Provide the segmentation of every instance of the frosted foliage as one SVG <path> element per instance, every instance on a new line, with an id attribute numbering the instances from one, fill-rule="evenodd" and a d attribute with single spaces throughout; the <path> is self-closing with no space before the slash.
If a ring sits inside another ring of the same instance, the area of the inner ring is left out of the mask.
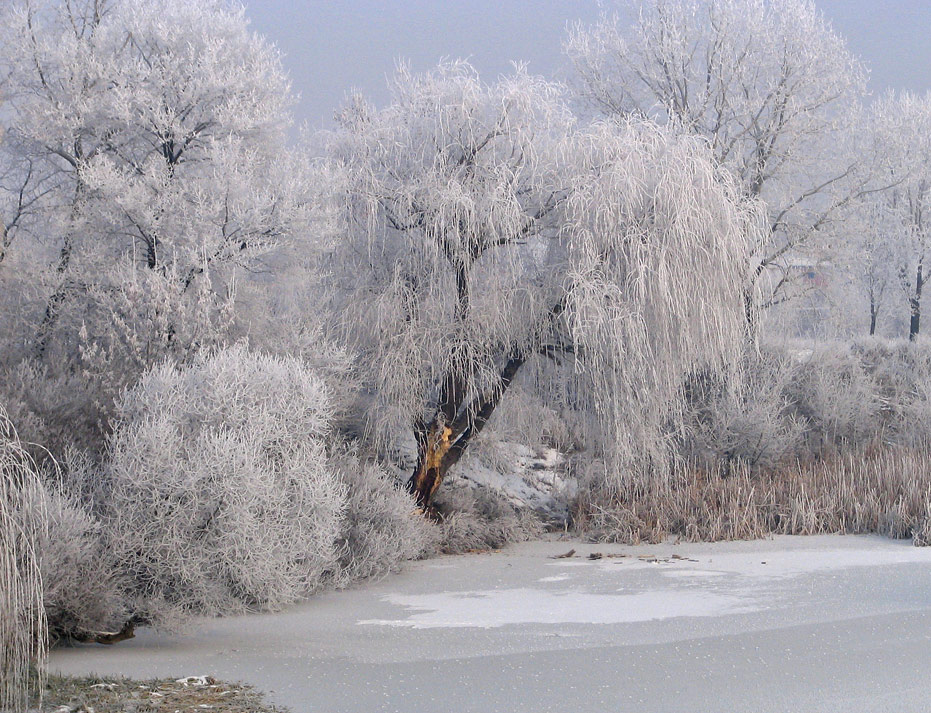
<path id="1" fill-rule="evenodd" d="M 841 447 L 846 444 L 857 445 L 865 444 L 877 431 L 877 425 L 881 423 L 882 411 L 887 408 L 874 376 L 856 356 L 838 349 L 820 349 L 810 360 L 799 366 L 799 373 L 790 392 L 801 411 L 817 428 L 818 447 Z"/>
<path id="2" fill-rule="evenodd" d="M 46 619 L 43 604 L 43 584 L 36 548 L 37 541 L 46 531 L 47 515 L 35 494 L 43 490 L 35 464 L 23 448 L 4 410 L 0 405 L 0 709 L 14 713 L 24 712 L 28 709 L 30 668 L 35 665 L 44 676 L 47 639 Z M 24 510 L 33 505 L 37 508 L 23 518 Z"/>
<path id="3" fill-rule="evenodd" d="M 29 164 L 32 186 L 44 196 L 27 208 L 47 254 L 39 271 L 44 317 L 35 338 L 39 355 L 56 346 L 72 350 L 74 341 L 95 346 L 85 357 L 93 367 L 136 373 L 169 353 L 180 357 L 221 340 L 235 296 L 236 276 L 288 239 L 304 219 L 301 164 L 285 144 L 291 97 L 276 51 L 248 29 L 243 8 L 232 9 L 226 2 L 171 0 L 64 3 L 47 0 L 17 0 L 4 10 L 0 61 L 7 76 L 5 149 Z M 7 251 L 26 250 L 37 240 L 25 232 Z M 17 184 L 10 182 L 3 199 L 16 202 Z"/>
<path id="4" fill-rule="evenodd" d="M 342 587 L 362 579 L 381 576 L 398 569 L 404 561 L 417 559 L 435 549 L 440 536 L 438 527 L 418 511 L 415 502 L 397 481 L 376 464 L 362 461 L 354 453 L 342 453 L 335 456 L 332 463 L 347 491 L 347 505 L 338 542 L 339 552 L 339 566 L 334 572 L 334 583 Z"/>
<path id="5" fill-rule="evenodd" d="M 909 344 L 910 349 L 890 350 L 871 356 L 879 362 L 877 381 L 881 384 L 881 394 L 886 412 L 892 411 L 889 429 L 894 435 L 896 442 L 917 449 L 927 449 L 931 441 L 931 351 L 927 342 L 923 340 L 916 344 Z"/>
<path id="6" fill-rule="evenodd" d="M 733 171 L 743 191 L 766 200 L 771 239 L 758 253 L 759 277 L 768 266 L 778 270 L 783 254 L 801 251 L 820 234 L 823 245 L 843 216 L 843 208 L 870 183 L 872 167 L 845 140 L 846 131 L 857 126 L 859 101 L 865 92 L 866 72 L 810 0 L 643 0 L 617 3 L 622 13 L 605 12 L 598 23 L 572 27 L 564 47 L 575 69 L 574 82 L 579 96 L 596 110 L 615 116 L 650 117 L 684 132 L 705 137 L 715 161 Z M 785 287 L 777 273 L 775 287 Z M 626 26 L 624 15 L 632 18 Z"/>
<path id="7" fill-rule="evenodd" d="M 387 441 L 400 428 L 417 430 L 438 413 L 452 429 L 451 441 L 471 435 L 507 387 L 515 369 L 527 364 L 521 377 L 555 406 L 584 411 L 593 446 L 610 453 L 612 466 L 651 446 L 659 413 L 666 412 L 685 369 L 697 361 L 720 362 L 745 338 L 740 282 L 748 267 L 748 248 L 761 223 L 756 204 L 741 202 L 727 176 L 717 170 L 704 144 L 639 121 L 608 121 L 580 127 L 568 111 L 558 88 L 520 69 L 492 84 L 482 83 L 469 65 L 456 62 L 417 76 L 402 70 L 393 82 L 393 101 L 379 112 L 355 98 L 343 111 L 330 150 L 345 168 L 345 241 L 335 250 L 331 266 L 340 333 L 360 354 L 359 367 L 378 386 L 368 414 L 372 433 Z"/>
<path id="8" fill-rule="evenodd" d="M 35 546 L 44 587 L 43 598 L 50 639 L 55 640 L 93 632 L 118 630 L 127 619 L 123 599 L 126 583 L 121 576 L 111 550 L 104 539 L 102 526 L 75 497 L 56 486 L 45 486 L 32 491 L 18 514 L 24 527 L 30 527 L 37 513 L 44 513 L 46 527 L 39 528 Z"/>
<path id="9" fill-rule="evenodd" d="M 908 93 L 890 94 L 876 101 L 872 109 L 871 135 L 873 150 L 886 156 L 889 179 L 893 184 L 889 189 L 872 196 L 865 207 L 869 214 L 869 233 L 873 240 L 865 245 L 873 261 L 885 260 L 895 274 L 894 282 L 908 301 L 911 320 L 909 335 L 912 339 L 919 333 L 923 289 L 928 277 L 927 263 L 931 257 L 931 231 L 927 228 L 931 211 L 931 169 L 931 93 L 920 96 Z M 887 276 L 882 271 L 874 279 Z"/>
<path id="10" fill-rule="evenodd" d="M 51 453 L 55 458 L 62 458 L 70 446 L 76 445 L 82 448 L 96 450 L 102 447 L 103 439 L 101 428 L 105 409 L 98 399 L 98 394 L 81 374 L 54 372 L 49 368 L 28 362 L 14 362 L 0 368 L 0 399 L 6 406 L 8 415 L 26 445 L 41 462 Z M 42 444 L 38 448 L 32 444 Z"/>
<path id="11" fill-rule="evenodd" d="M 328 430 L 329 398 L 323 383 L 294 358 L 252 355 L 241 346 L 198 357 L 190 367 L 180 368 L 167 364 L 152 369 L 119 403 L 120 418 L 110 442 L 110 457 L 102 505 L 115 555 L 136 584 L 139 613 L 159 623 L 171 624 L 173 615 L 195 612 L 213 614 L 280 607 L 313 591 L 338 558 L 336 544 L 344 509 L 345 487 L 328 466 L 323 440 Z"/>
<path id="12" fill-rule="evenodd" d="M 533 374 L 534 379 L 518 380 L 508 389 L 508 396 L 495 412 L 487 431 L 480 439 L 484 457 L 491 459 L 491 467 L 501 470 L 511 467 L 514 454 L 508 448 L 498 449 L 505 443 L 518 443 L 539 448 L 554 448 L 563 453 L 578 450 L 580 437 L 576 427 L 577 415 L 565 406 L 546 398 L 536 387 L 536 382 L 543 374 Z"/>
<path id="13" fill-rule="evenodd" d="M 889 209 L 888 193 L 897 189 L 893 187 L 885 191 L 872 193 L 855 203 L 848 224 L 851 238 L 837 256 L 837 263 L 844 271 L 844 279 L 831 286 L 835 304 L 835 322 L 849 334 L 892 337 L 908 334 L 908 312 L 906 291 L 899 290 L 902 264 L 906 246 L 896 236 L 901 235 L 902 219 Z M 871 149 L 883 152 L 891 162 L 895 161 L 894 153 L 887 153 L 876 141 Z M 863 143 L 874 141 L 869 131 Z"/>
<path id="14" fill-rule="evenodd" d="M 501 493 L 489 488 L 473 489 L 462 487 L 462 483 L 450 482 L 438 497 L 437 504 L 444 516 L 440 524 L 441 534 L 438 550 L 443 554 L 455 554 L 500 549 L 508 544 L 539 538 L 543 529 L 540 520 L 527 510 L 519 511 Z"/>
<path id="15" fill-rule="evenodd" d="M 707 469 L 713 469 L 720 463 L 740 462 L 754 469 L 768 469 L 777 467 L 798 457 L 803 448 L 806 420 L 794 410 L 787 393 L 797 375 L 798 367 L 791 356 L 778 351 L 754 350 L 743 359 L 729 380 L 722 373 L 706 370 L 691 375 L 685 386 L 686 405 L 677 436 L 679 453 L 686 461 Z"/>
<path id="16" fill-rule="evenodd" d="M 856 458 L 893 447 L 906 451 L 923 452 L 931 441 L 931 354 L 926 343 L 894 342 L 865 338 L 857 342 L 826 342 L 805 350 L 773 343 L 747 354 L 729 382 L 718 373 L 703 371 L 692 375 L 685 384 L 686 407 L 675 429 L 677 451 L 690 466 L 713 470 L 722 464 L 725 471 L 737 463 L 755 473 L 766 471 L 783 478 L 788 466 L 846 457 Z"/>

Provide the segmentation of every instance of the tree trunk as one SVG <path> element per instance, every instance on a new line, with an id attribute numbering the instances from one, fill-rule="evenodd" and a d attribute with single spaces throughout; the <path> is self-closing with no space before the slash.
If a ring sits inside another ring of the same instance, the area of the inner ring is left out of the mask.
<path id="1" fill-rule="evenodd" d="M 67 296 L 67 275 L 74 250 L 74 223 L 86 191 L 85 185 L 79 175 L 77 182 L 75 193 L 71 207 L 68 230 L 65 234 L 56 267 L 56 274 L 59 281 L 59 285 L 49 299 L 35 341 L 34 352 L 37 359 L 41 360 L 45 355 L 51 335 Z M 77 168 L 77 161 L 72 163 Z"/>
<path id="2" fill-rule="evenodd" d="M 42 321 L 37 332 L 34 350 L 35 356 L 39 361 L 44 357 L 54 328 L 66 298 L 67 284 L 67 278 L 66 274 L 69 267 L 73 248 L 70 235 L 68 235 L 60 252 L 58 265 L 56 267 L 56 273 L 60 283 L 48 300 Z"/>
<path id="3" fill-rule="evenodd" d="M 418 459 L 414 472 L 407 484 L 407 488 L 416 499 L 419 506 L 426 512 L 431 509 L 433 496 L 448 472 L 459 460 L 473 437 L 479 434 L 487 424 L 505 392 L 520 368 L 526 361 L 526 355 L 513 351 L 501 370 L 498 383 L 489 392 L 461 409 L 450 412 L 450 401 L 442 401 L 439 410 L 429 427 L 417 429 Z M 447 384 L 456 384 L 457 390 L 444 389 L 444 395 L 449 396 L 454 390 L 461 396 L 464 392 L 462 380 L 447 377 Z"/>
<path id="4" fill-rule="evenodd" d="M 919 334 L 920 330 L 921 307 L 920 306 L 923 287 L 923 266 L 921 261 L 919 261 L 916 277 L 915 293 L 909 300 L 911 314 L 909 332 L 909 341 L 915 341 Z"/>
<path id="5" fill-rule="evenodd" d="M 418 444 L 418 460 L 413 474 L 408 482 L 408 489 L 415 497 L 419 506 L 425 510 L 429 508 L 434 494 L 445 476 L 448 467 L 444 467 L 444 460 L 449 451 L 451 445 L 450 438 L 452 431 L 448 426 L 437 425 L 430 429 Z"/>
<path id="6" fill-rule="evenodd" d="M 119 631 L 111 632 L 75 631 L 68 634 L 67 638 L 75 642 L 86 643 L 95 643 L 105 645 L 112 645 L 135 637 L 135 626 L 144 622 L 136 617 L 132 617 L 125 623 Z"/>

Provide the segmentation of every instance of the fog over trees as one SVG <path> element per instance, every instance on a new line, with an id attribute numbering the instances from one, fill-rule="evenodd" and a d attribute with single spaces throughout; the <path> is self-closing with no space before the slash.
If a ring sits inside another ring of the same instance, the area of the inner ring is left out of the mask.
<path id="1" fill-rule="evenodd" d="M 279 608 L 325 587 L 343 587 L 430 554 L 500 546 L 552 526 L 607 540 L 748 537 L 774 532 L 880 531 L 900 538 L 928 530 L 930 475 L 920 454 L 931 434 L 931 356 L 919 330 L 927 273 L 931 98 L 904 93 L 867 97 L 865 67 L 809 0 L 645 0 L 566 31 L 566 83 L 532 74 L 522 63 L 500 77 L 482 77 L 466 60 L 448 60 L 425 72 L 396 67 L 383 107 L 350 93 L 330 130 L 292 134 L 292 89 L 273 45 L 250 30 L 245 9 L 222 0 L 12 0 L 0 9 L 0 640 L 5 649 L 0 705 L 24 711 L 27 662 L 40 660 L 47 638 L 113 643 L 143 624 L 176 629 L 191 616 Z M 548 508 L 527 505 L 533 488 L 547 497 Z M 469 477 L 480 469 L 495 474 L 489 486 Z"/>

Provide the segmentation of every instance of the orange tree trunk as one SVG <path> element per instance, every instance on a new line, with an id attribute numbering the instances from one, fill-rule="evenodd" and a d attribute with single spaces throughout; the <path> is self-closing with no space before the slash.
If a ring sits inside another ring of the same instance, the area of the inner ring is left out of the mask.
<path id="1" fill-rule="evenodd" d="M 429 507 L 433 496 L 445 475 L 444 460 L 450 449 L 450 437 L 453 431 L 447 426 L 434 426 L 428 433 L 422 444 L 419 444 L 418 462 L 414 472 L 408 484 L 408 489 L 415 496 L 420 507 L 425 509 Z"/>
<path id="2" fill-rule="evenodd" d="M 462 380 L 447 377 L 447 384 L 455 384 L 456 388 L 444 388 L 438 411 L 429 426 L 415 429 L 418 445 L 418 462 L 407 486 L 425 512 L 430 510 L 433 497 L 450 468 L 458 462 L 472 438 L 484 428 L 517 372 L 527 359 L 526 355 L 515 351 L 507 359 L 500 374 L 498 383 L 486 394 L 461 407 L 461 395 L 465 393 Z"/>

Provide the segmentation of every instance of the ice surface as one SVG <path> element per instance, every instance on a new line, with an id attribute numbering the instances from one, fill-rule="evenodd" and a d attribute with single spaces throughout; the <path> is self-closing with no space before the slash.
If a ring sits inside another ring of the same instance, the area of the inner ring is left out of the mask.
<path id="1" fill-rule="evenodd" d="M 176 677 L 193 672 L 252 683 L 295 712 L 449 711 L 468 713 L 571 711 L 704 712 L 925 712 L 931 690 L 931 550 L 877 537 L 781 537 L 766 541 L 629 547 L 562 541 L 527 543 L 500 553 L 443 558 L 412 564 L 404 573 L 346 591 L 325 593 L 281 613 L 200 621 L 198 629 L 173 637 L 142 630 L 137 638 L 110 648 L 87 646 L 55 651 L 51 666 L 60 672 Z M 570 549 L 578 551 L 571 559 L 552 559 Z"/>

